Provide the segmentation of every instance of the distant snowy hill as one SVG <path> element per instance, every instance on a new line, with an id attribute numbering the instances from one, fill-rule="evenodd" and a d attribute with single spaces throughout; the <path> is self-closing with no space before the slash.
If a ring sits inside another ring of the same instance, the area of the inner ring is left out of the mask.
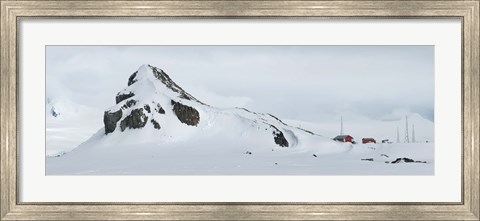
<path id="1" fill-rule="evenodd" d="M 60 119 L 71 118 L 75 117 L 80 114 L 84 112 L 89 110 L 89 108 L 72 102 L 69 100 L 61 98 L 52 98 L 48 97 L 46 101 L 46 114 L 47 118 L 56 118 Z"/>
<path id="2" fill-rule="evenodd" d="M 331 139 L 295 125 L 290 125 L 271 114 L 259 113 L 242 108 L 216 108 L 204 103 L 187 92 L 173 81 L 163 70 L 149 65 L 143 65 L 129 77 L 126 87 L 115 96 L 115 104 L 103 113 L 103 127 L 87 140 L 70 152 L 60 157 L 47 157 L 47 174 L 220 174 L 317 174 L 320 169 L 316 166 L 329 167 L 323 164 L 316 165 L 311 162 L 329 162 L 326 157 L 351 152 L 356 149 L 353 144 L 336 142 Z M 423 166 L 419 173 L 429 173 L 432 166 Z M 346 164 L 342 166 L 346 174 L 351 164 Z M 428 154 L 422 154 L 422 160 L 430 160 Z M 422 146 L 430 154 L 431 146 Z M 356 158 L 355 162 L 365 163 Z M 335 174 L 335 168 L 329 168 L 333 169 L 330 173 Z M 409 168 L 401 173 L 409 173 Z"/>
<path id="3" fill-rule="evenodd" d="M 77 104 L 67 99 L 55 97 L 56 98 L 49 97 L 46 101 L 45 109 L 46 125 L 46 142 L 47 146 L 46 151 L 46 156 L 57 156 L 69 151 L 76 147 L 90 137 L 96 132 L 93 128 L 101 126 L 101 118 L 102 120 L 101 112 L 92 108 Z"/>

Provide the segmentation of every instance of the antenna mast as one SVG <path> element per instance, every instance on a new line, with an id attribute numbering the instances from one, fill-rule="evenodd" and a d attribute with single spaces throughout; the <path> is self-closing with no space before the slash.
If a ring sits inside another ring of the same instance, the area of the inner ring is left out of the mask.
<path id="1" fill-rule="evenodd" d="M 406 116 L 406 123 L 405 134 L 405 138 L 404 143 L 408 143 L 410 142 L 409 138 L 408 127 L 408 116 Z"/>
<path id="2" fill-rule="evenodd" d="M 415 135 L 414 124 L 412 124 L 412 143 L 415 143 Z"/>
<path id="3" fill-rule="evenodd" d="M 397 128 L 397 143 L 400 143 L 399 128 L 398 125 Z"/>
<path id="4" fill-rule="evenodd" d="M 341 128 L 340 135 L 343 135 L 343 116 L 341 116 Z"/>

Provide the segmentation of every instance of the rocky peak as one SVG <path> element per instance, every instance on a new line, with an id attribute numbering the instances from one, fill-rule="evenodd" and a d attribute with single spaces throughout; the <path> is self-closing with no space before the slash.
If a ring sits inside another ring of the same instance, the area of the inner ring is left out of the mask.
<path id="1" fill-rule="evenodd" d="M 104 114 L 105 135 L 111 133 L 118 129 L 122 132 L 128 129 L 139 129 L 151 124 L 156 129 L 161 130 L 162 116 L 174 113 L 179 121 L 184 124 L 190 126 L 198 126 L 200 119 L 200 113 L 193 107 L 188 105 L 189 102 L 196 102 L 202 105 L 204 104 L 184 90 L 171 79 L 162 69 L 147 64 L 143 65 L 128 78 L 127 87 L 118 93 L 115 98 L 116 105 L 108 109 Z M 167 113 L 164 109 L 171 109 Z"/>
<path id="2" fill-rule="evenodd" d="M 144 73 L 150 74 L 155 78 L 152 78 L 160 82 L 167 88 L 173 92 L 177 94 L 178 98 L 195 101 L 204 104 L 204 103 L 200 101 L 187 92 L 178 85 L 161 69 L 148 64 L 145 64 L 140 67 L 138 71 L 134 72 L 129 78 L 128 81 L 128 86 L 132 85 L 142 79 L 140 78 L 144 78 L 153 79 L 149 77 L 151 76 L 139 76 L 141 71 L 141 73 L 146 74 Z"/>

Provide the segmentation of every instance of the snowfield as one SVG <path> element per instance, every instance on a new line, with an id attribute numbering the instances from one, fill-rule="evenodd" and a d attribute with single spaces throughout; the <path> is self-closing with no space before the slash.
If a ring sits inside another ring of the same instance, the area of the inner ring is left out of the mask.
<path id="1" fill-rule="evenodd" d="M 80 151 L 73 151 L 61 157 L 47 157 L 47 175 L 434 175 L 434 143 L 385 144 L 331 144 L 327 147 L 319 145 L 318 150 L 314 148 L 284 148 L 258 145 L 254 146 L 247 142 L 232 141 L 227 139 L 213 141 L 208 139 L 204 139 L 193 142 L 183 142 L 168 144 L 149 144 L 125 145 L 118 143 L 114 145 Z M 418 161 L 425 161 L 428 163 L 387 163 L 405 157 Z M 369 158 L 374 161 L 361 160 Z"/>
<path id="2" fill-rule="evenodd" d="M 46 175 L 434 175 L 434 143 L 355 144 L 336 142 L 330 138 L 291 124 L 286 123 L 273 115 L 266 113 L 259 113 L 242 108 L 216 108 L 200 101 L 182 89 L 162 70 L 149 65 L 142 65 L 128 80 L 128 86 L 119 92 L 115 98 L 116 104 L 105 111 L 103 119 L 104 126 L 88 139 L 84 139 L 85 133 L 75 133 L 75 128 L 68 130 L 56 138 L 51 135 L 46 144 L 56 144 L 52 147 L 47 146 Z M 68 125 L 81 118 L 67 118 L 68 114 L 62 115 L 62 107 L 72 105 L 52 105 L 47 107 L 47 134 L 55 132 L 55 125 Z M 90 112 L 82 109 L 63 108 L 65 113 Z M 78 146 L 71 151 L 65 148 L 66 154 L 58 154 L 60 149 L 55 145 L 71 147 Z M 318 131 L 316 125 L 310 123 L 309 127 Z M 76 134 L 69 144 L 67 137 Z M 81 138 L 85 141 L 79 145 L 75 144 Z M 54 114 L 49 110 L 59 110 Z"/>

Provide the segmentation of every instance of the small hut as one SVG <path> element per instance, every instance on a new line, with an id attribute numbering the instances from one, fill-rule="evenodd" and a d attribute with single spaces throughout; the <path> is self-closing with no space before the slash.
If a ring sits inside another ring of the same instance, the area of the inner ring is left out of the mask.
<path id="1" fill-rule="evenodd" d="M 348 142 L 353 143 L 353 137 L 349 135 L 339 135 L 334 138 L 333 139 L 333 140 L 341 142 Z"/>

